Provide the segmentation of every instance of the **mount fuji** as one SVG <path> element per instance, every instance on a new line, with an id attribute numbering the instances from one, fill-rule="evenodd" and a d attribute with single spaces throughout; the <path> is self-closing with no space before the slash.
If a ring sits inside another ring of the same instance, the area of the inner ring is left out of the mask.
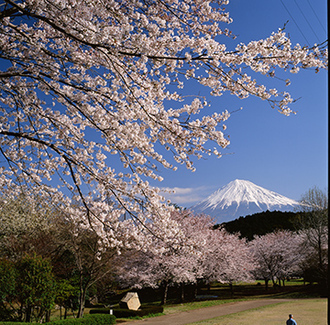
<path id="1" fill-rule="evenodd" d="M 196 213 L 203 213 L 209 215 L 214 218 L 217 224 L 234 220 L 241 216 L 245 217 L 245 216 L 266 211 L 276 211 L 288 212 L 299 208 L 299 203 L 293 200 L 279 194 L 256 185 L 249 181 L 236 179 L 216 191 L 204 200 L 189 208 Z"/>

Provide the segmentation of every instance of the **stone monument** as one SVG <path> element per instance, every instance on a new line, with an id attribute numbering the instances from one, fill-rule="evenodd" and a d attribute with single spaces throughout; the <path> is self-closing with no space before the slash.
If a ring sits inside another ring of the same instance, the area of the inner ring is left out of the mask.
<path id="1" fill-rule="evenodd" d="M 121 309 L 122 308 L 133 310 L 138 310 L 141 305 L 139 299 L 138 294 L 135 292 L 128 292 L 122 299 L 119 304 Z"/>

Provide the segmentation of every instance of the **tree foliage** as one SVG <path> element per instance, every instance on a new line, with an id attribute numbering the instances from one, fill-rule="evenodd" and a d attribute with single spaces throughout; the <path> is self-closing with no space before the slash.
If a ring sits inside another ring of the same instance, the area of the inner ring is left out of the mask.
<path id="1" fill-rule="evenodd" d="M 105 243 L 99 236 L 97 232 L 90 228 L 71 220 L 71 222 L 67 219 L 57 219 L 57 224 L 58 230 L 56 236 L 55 241 L 59 248 L 56 255 L 53 260 L 59 262 L 67 272 L 57 274 L 59 278 L 70 280 L 70 284 L 75 286 L 79 292 L 78 312 L 77 317 L 82 317 L 88 292 L 97 282 L 104 278 L 111 278 L 113 256 L 115 255 L 116 251 L 107 245 L 107 240 Z"/>
<path id="2" fill-rule="evenodd" d="M 168 286 L 181 286 L 181 300 L 184 300 L 184 285 L 196 285 L 200 282 L 207 284 L 215 281 L 232 284 L 234 282 L 247 281 L 251 279 L 251 271 L 254 266 L 253 260 L 245 240 L 239 239 L 238 235 L 230 234 L 223 229 L 219 230 L 213 230 L 214 222 L 210 217 L 203 215 L 194 215 L 189 210 L 180 211 L 173 211 L 171 218 L 177 223 L 179 231 L 172 233 L 171 238 L 167 238 L 166 243 L 161 239 L 153 239 L 153 244 L 143 250 L 131 250 L 128 254 L 124 254 L 119 274 L 121 283 L 137 288 L 150 287 L 155 288 L 163 286 L 164 294 L 162 303 L 165 305 Z"/>
<path id="3" fill-rule="evenodd" d="M 50 310 L 53 306 L 55 298 L 55 282 L 50 261 L 34 255 L 35 256 L 27 256 L 20 261 L 19 261 L 17 266 L 19 282 L 17 284 L 17 296 L 22 308 L 25 312 L 24 318 L 26 322 L 30 322 L 33 315 L 35 320 L 39 321 L 45 316 L 46 312 Z"/>
<path id="4" fill-rule="evenodd" d="M 69 309 L 78 311 L 78 317 L 82 316 L 86 300 L 90 291 L 105 277 L 108 283 L 111 279 L 111 271 L 112 257 L 116 251 L 108 245 L 108 241 L 101 238 L 98 233 L 89 226 L 88 222 L 84 222 L 47 208 L 47 204 L 43 204 L 33 198 L 25 199 L 23 194 L 15 200 L 9 197 L 1 197 L 0 217 L 2 233 L 0 235 L 0 255 L 5 261 L 14 263 L 15 269 L 23 279 L 26 275 L 30 279 L 30 273 L 23 273 L 31 269 L 33 274 L 37 273 L 40 261 L 31 259 L 29 264 L 26 256 L 40 256 L 40 258 L 47 259 L 52 267 L 52 272 L 56 280 L 56 290 L 51 292 L 59 305 L 65 309 L 64 318 Z M 29 284 L 25 280 L 23 284 L 13 281 L 14 291 L 19 292 L 21 297 L 25 296 L 32 300 L 34 282 Z M 3 280 L 11 274 L 8 267 L 6 272 L 2 272 Z M 24 299 L 21 303 L 22 308 L 27 309 L 27 303 Z M 4 292 L 8 292 L 8 288 L 4 286 Z M 45 290 L 49 291 L 46 285 Z M 38 277 L 36 281 L 41 281 Z M 39 291 L 35 294 L 40 295 Z M 17 298 L 16 294 L 12 297 Z M 24 286 L 28 286 L 31 290 Z"/>
<path id="5" fill-rule="evenodd" d="M 67 311 L 69 308 L 74 309 L 73 298 L 79 296 L 78 292 L 78 288 L 73 286 L 68 279 L 58 279 L 56 282 L 56 289 L 55 302 L 60 308 L 60 319 L 62 319 L 62 307 L 63 307 L 65 311 L 64 315 L 64 319 L 66 319 Z"/>
<path id="6" fill-rule="evenodd" d="M 0 261 L 0 319 L 5 320 L 14 320 L 14 308 L 11 306 L 15 296 L 15 292 L 17 277 L 16 269 L 14 263 L 8 260 L 2 258 Z"/>
<path id="7" fill-rule="evenodd" d="M 256 279 L 261 279 L 265 280 L 266 288 L 270 280 L 274 283 L 278 280 L 283 282 L 291 276 L 295 276 L 299 274 L 300 264 L 303 259 L 301 248 L 302 239 L 298 234 L 285 230 L 281 231 L 277 231 L 261 236 L 256 236 L 253 241 L 250 242 L 251 249 L 257 264 L 254 273 Z"/>
<path id="8" fill-rule="evenodd" d="M 171 213 L 172 220 L 176 225 L 171 234 L 167 234 L 166 240 L 163 240 L 164 236 L 162 233 L 158 238 L 148 238 L 153 243 L 142 250 L 132 249 L 122 256 L 123 260 L 120 264 L 119 278 L 121 283 L 138 288 L 149 287 L 156 288 L 162 286 L 164 289 L 163 300 L 163 304 L 166 304 L 167 291 L 169 286 L 180 286 L 183 288 L 185 284 L 196 283 L 198 279 L 202 277 L 202 266 L 201 261 L 203 257 L 204 249 L 208 247 L 207 232 L 212 230 L 212 221 L 209 217 L 201 215 L 195 216 L 188 210 L 181 211 L 177 210 Z"/>
<path id="9" fill-rule="evenodd" d="M 298 213 L 294 212 L 268 211 L 246 216 L 224 223 L 223 226 L 228 232 L 233 233 L 240 233 L 240 236 L 249 239 L 247 240 L 252 240 L 255 235 L 260 236 L 270 233 L 277 230 L 288 230 L 293 231 L 297 229 L 297 221 L 299 217 Z"/>
<path id="10" fill-rule="evenodd" d="M 0 260 L 0 299 L 0 315 L 2 320 L 10 320 L 31 322 L 32 320 L 41 322 L 42 320 L 54 305 L 55 293 L 55 279 L 52 272 L 50 261 L 39 256 L 30 256 L 26 255 L 23 259 L 15 263 L 6 259 Z"/>
<path id="11" fill-rule="evenodd" d="M 327 53 L 326 44 L 309 48 L 293 45 L 283 29 L 278 30 L 267 38 L 238 45 L 231 49 L 226 47 L 225 38 L 233 36 L 227 27 L 232 20 L 226 10 L 227 0 L 151 1 L 137 0 L 114 1 L 82 0 L 2 0 L 0 8 L 0 102 L 0 153 L 3 159 L 0 181 L 1 190 L 17 195 L 21 188 L 39 193 L 45 199 L 50 196 L 52 203 L 66 209 L 75 200 L 84 211 L 84 216 L 93 224 L 115 222 L 127 212 L 140 225 L 151 219 L 169 217 L 168 208 L 156 188 L 149 186 L 149 180 L 162 180 L 158 172 L 162 168 L 176 169 L 178 163 L 194 171 L 193 158 L 211 154 L 221 157 L 220 150 L 230 144 L 222 129 L 230 114 L 226 111 L 202 117 L 198 114 L 209 104 L 197 95 L 186 97 L 179 93 L 187 81 L 209 90 L 212 95 L 219 96 L 227 92 L 242 99 L 252 96 L 260 97 L 286 116 L 292 112 L 290 105 L 293 101 L 289 93 L 281 89 L 269 88 L 250 76 L 266 75 L 273 78 L 280 69 L 295 73 L 304 68 L 326 69 Z M 215 142 L 215 150 L 209 143 Z"/>
<path id="12" fill-rule="evenodd" d="M 300 228 L 300 232 L 304 240 L 305 253 L 306 257 L 303 266 L 304 271 L 307 275 L 307 277 L 311 282 L 315 281 L 320 283 L 323 288 L 326 289 L 328 285 L 328 206 L 328 191 L 323 191 L 316 187 L 310 189 L 302 195 L 301 202 L 300 200 L 302 213 L 299 216 L 298 224 Z"/>
<path id="13" fill-rule="evenodd" d="M 19 260 L 26 254 L 32 255 L 35 253 L 47 257 L 54 249 L 51 245 L 52 241 L 51 237 L 56 227 L 54 220 L 56 214 L 49 202 L 45 202 L 41 198 L 36 196 L 32 197 L 20 192 L 19 196 L 13 197 L 12 195 L 0 197 L 0 255 L 11 259 L 15 261 Z"/>

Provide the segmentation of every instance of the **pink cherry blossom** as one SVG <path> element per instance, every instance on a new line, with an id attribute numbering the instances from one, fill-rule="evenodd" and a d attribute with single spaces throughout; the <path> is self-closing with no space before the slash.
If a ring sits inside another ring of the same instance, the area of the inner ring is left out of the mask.
<path id="1" fill-rule="evenodd" d="M 299 270 L 301 261 L 302 261 L 303 257 L 300 247 L 302 244 L 302 237 L 295 233 L 285 230 L 269 233 L 263 236 L 256 236 L 250 244 L 252 252 L 256 261 L 257 266 L 254 272 L 256 278 L 265 280 L 267 288 L 268 281 L 272 280 L 273 284 L 278 280 L 284 280 L 297 272 Z"/>

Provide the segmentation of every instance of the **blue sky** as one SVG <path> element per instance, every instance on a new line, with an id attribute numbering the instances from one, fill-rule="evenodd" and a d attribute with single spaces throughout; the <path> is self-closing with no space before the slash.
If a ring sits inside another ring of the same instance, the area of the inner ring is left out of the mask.
<path id="1" fill-rule="evenodd" d="M 289 73 L 284 79 L 290 78 L 292 84 L 287 87 L 277 80 L 270 80 L 274 86 L 291 93 L 293 98 L 301 98 L 290 106 L 298 114 L 287 117 L 272 109 L 267 102 L 252 98 L 240 100 L 232 96 L 209 97 L 212 110 L 222 111 L 226 109 L 230 112 L 243 108 L 232 115 L 226 124 L 231 143 L 229 147 L 222 151 L 223 157 L 219 159 L 213 157 L 198 161 L 194 166 L 198 169 L 193 173 L 180 166 L 176 172 L 163 171 L 164 182 L 155 185 L 176 190 L 176 194 L 167 197 L 181 206 L 188 207 L 205 198 L 217 189 L 236 179 L 245 179 L 265 188 L 286 196 L 292 199 L 299 200 L 302 194 L 315 186 L 323 190 L 328 187 L 328 78 L 327 71 L 322 71 L 317 74 L 310 70 L 293 75 Z M 277 0 L 273 1 L 257 0 L 232 0 L 227 8 L 234 21 L 229 27 L 238 38 L 227 46 L 242 42 L 246 43 L 250 41 L 265 38 L 288 22 L 285 29 L 294 44 L 313 45 L 327 39 L 327 2 L 318 0 Z M 204 91 L 195 88 L 195 92 Z"/>

